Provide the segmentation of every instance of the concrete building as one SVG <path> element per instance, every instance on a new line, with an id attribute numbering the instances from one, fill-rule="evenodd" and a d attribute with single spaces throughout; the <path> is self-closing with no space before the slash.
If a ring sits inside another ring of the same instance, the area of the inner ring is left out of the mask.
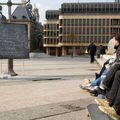
<path id="1" fill-rule="evenodd" d="M 115 33 L 120 32 L 120 4 L 118 3 L 110 2 L 112 3 L 63 3 L 59 12 L 57 12 L 57 18 L 56 16 L 56 12 L 54 11 L 47 11 L 46 14 L 46 22 L 44 26 L 44 33 L 45 31 L 44 40 L 44 46 L 46 49 L 46 53 L 48 54 L 61 55 L 63 56 L 68 55 L 72 55 L 74 56 L 85 53 L 85 51 L 88 45 L 89 45 L 93 40 L 98 47 L 101 44 L 105 46 L 107 46 L 108 42 L 113 36 Z M 52 31 L 57 31 L 56 35 L 57 39 L 56 40 Z M 57 30 L 53 26 L 51 30 L 51 27 L 53 24 L 57 25 Z"/>
<path id="2" fill-rule="evenodd" d="M 58 50 L 62 48 L 60 47 L 59 46 L 59 42 L 60 44 L 59 37 L 59 14 L 60 14 L 58 10 L 49 10 L 47 11 L 46 12 L 46 18 L 47 20 L 45 25 L 44 26 L 44 40 L 43 44 L 46 49 L 46 53 L 49 55 L 54 55 L 58 56 L 60 53 L 58 52 L 62 50 Z"/>

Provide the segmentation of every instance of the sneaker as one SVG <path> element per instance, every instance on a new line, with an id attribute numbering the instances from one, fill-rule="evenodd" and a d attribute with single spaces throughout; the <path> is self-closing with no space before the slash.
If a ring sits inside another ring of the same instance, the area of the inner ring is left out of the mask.
<path id="1" fill-rule="evenodd" d="M 95 102 L 100 106 L 109 107 L 109 104 L 107 100 L 103 99 L 95 98 Z"/>
<path id="2" fill-rule="evenodd" d="M 101 89 L 101 88 L 98 87 L 98 88 L 91 92 L 91 94 L 100 94 L 105 95 L 106 93 L 106 91 Z"/>
<path id="3" fill-rule="evenodd" d="M 105 95 L 106 94 L 106 90 L 102 90 L 99 86 L 97 90 L 97 91 L 100 95 L 101 94 Z"/>
<path id="4" fill-rule="evenodd" d="M 99 106 L 98 108 L 103 112 L 108 115 L 112 118 L 115 119 L 120 120 L 120 116 L 118 115 L 117 114 L 114 108 L 112 107 L 107 107 Z"/>
<path id="5" fill-rule="evenodd" d="M 88 91 L 92 91 L 96 89 L 97 89 L 98 86 L 90 86 L 88 89 Z"/>
<path id="6" fill-rule="evenodd" d="M 88 92 L 90 92 L 92 96 L 96 96 L 97 97 L 99 95 L 97 91 L 95 90 L 91 91 Z"/>

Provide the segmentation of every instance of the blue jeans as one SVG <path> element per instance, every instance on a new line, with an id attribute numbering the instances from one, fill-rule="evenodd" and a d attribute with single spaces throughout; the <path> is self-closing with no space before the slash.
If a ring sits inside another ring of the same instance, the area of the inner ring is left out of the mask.
<path id="1" fill-rule="evenodd" d="M 104 71 L 101 76 L 92 82 L 91 81 L 91 86 L 99 86 L 100 84 L 105 78 L 109 71 L 109 69 L 108 69 L 104 70 Z"/>

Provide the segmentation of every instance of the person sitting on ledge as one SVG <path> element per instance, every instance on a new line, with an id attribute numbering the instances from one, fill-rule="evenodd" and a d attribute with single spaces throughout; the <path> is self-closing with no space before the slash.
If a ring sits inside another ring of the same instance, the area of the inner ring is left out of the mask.
<path id="1" fill-rule="evenodd" d="M 104 100 L 96 99 L 97 103 L 98 101 L 100 105 L 103 106 L 103 109 L 110 110 L 114 113 L 112 114 L 116 114 L 116 112 L 119 116 L 120 114 L 120 34 L 116 34 L 115 39 L 115 43 L 116 55 L 116 59 L 112 66 L 111 67 L 106 77 L 103 81 L 101 85 L 100 86 L 96 91 L 97 92 L 99 93 L 97 94 L 101 94 L 105 92 L 107 93 L 106 98 L 106 100 Z"/>
<path id="2" fill-rule="evenodd" d="M 93 81 L 92 82 L 88 79 L 84 80 L 82 84 L 80 84 L 80 87 L 85 90 L 87 90 L 91 93 L 93 91 L 97 89 L 97 87 L 99 87 L 101 83 L 105 78 L 109 71 L 109 68 L 114 61 L 114 59 L 111 59 L 107 60 L 104 64 L 104 65 L 101 70 L 99 74 L 97 74 L 96 79 Z"/>

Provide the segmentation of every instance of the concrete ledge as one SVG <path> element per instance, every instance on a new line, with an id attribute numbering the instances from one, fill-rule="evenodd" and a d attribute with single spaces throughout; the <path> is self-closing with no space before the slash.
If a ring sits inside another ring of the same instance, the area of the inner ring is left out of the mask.
<path id="1" fill-rule="evenodd" d="M 111 58 L 116 58 L 116 57 L 115 53 L 114 55 L 103 55 L 103 59 L 107 60 Z"/>
<path id="2" fill-rule="evenodd" d="M 104 62 L 111 58 L 115 58 L 117 56 L 113 55 L 103 55 L 103 57 L 101 58 L 96 58 L 96 60 L 98 63 L 99 65 L 100 63 L 101 68 L 103 66 Z"/>
<path id="3" fill-rule="evenodd" d="M 105 61 L 103 58 L 98 58 L 100 59 L 96 58 L 96 60 L 101 67 L 102 67 Z"/>
<path id="4" fill-rule="evenodd" d="M 32 52 L 29 54 L 30 58 L 45 58 L 52 57 L 44 53 L 34 52 Z"/>

